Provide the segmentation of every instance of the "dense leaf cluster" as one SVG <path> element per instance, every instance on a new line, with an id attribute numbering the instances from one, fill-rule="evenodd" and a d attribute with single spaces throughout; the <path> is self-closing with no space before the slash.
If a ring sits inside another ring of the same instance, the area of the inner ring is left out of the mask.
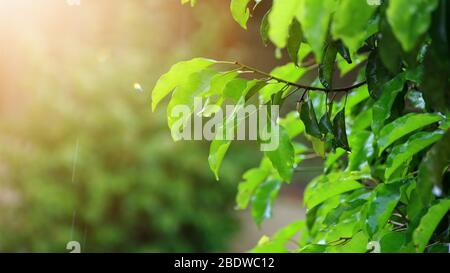
<path id="1" fill-rule="evenodd" d="M 281 186 L 291 182 L 293 172 L 298 164 L 309 157 L 310 148 L 298 142 L 300 133 L 311 141 L 314 152 L 325 158 L 323 174 L 311 181 L 305 190 L 304 201 L 307 208 L 307 220 L 295 222 L 272 236 L 262 238 L 254 251 L 287 252 L 286 244 L 300 231 L 299 252 L 448 252 L 450 240 L 449 193 L 450 136 L 448 116 L 450 104 L 450 18 L 450 4 L 444 0 L 408 0 L 380 1 L 379 6 L 367 0 L 274 0 L 261 23 L 261 36 L 264 43 L 272 42 L 279 50 L 285 49 L 293 62 L 267 73 L 236 62 L 224 62 L 205 59 L 197 59 L 177 64 L 159 80 L 153 92 L 153 108 L 172 91 L 169 108 L 179 104 L 190 105 L 194 114 L 193 98 L 199 96 L 208 99 L 201 114 L 212 105 L 220 106 L 230 100 L 240 107 L 248 103 L 279 105 L 292 96 L 297 96 L 297 110 L 278 120 L 281 127 L 280 146 L 276 151 L 265 152 L 260 166 L 246 172 L 240 185 L 237 200 L 238 208 L 244 209 L 251 205 L 252 215 L 258 224 L 271 215 L 271 207 Z M 231 0 L 231 11 L 234 19 L 245 29 L 251 15 L 251 5 L 262 1 Z M 209 161 L 215 176 L 232 141 L 214 140 L 211 145 Z M 358 75 L 355 86 L 344 88 L 335 85 L 336 74 L 343 76 L 353 71 Z M 298 84 L 304 74 L 317 69 L 317 80 L 309 86 Z M 255 77 L 248 79 L 249 70 Z M 173 120 L 169 119 L 169 126 L 173 125 Z"/>

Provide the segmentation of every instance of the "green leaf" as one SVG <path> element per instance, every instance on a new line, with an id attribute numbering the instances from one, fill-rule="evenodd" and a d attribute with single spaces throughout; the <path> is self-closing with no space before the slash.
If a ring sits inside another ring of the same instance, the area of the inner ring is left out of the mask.
<path id="1" fill-rule="evenodd" d="M 153 112 L 159 103 L 163 99 L 171 92 L 176 88 L 188 80 L 191 75 L 207 68 L 217 62 L 210 59 L 196 58 L 191 60 L 178 63 L 171 67 L 171 69 L 167 73 L 160 77 L 154 88 L 152 92 L 152 106 Z"/>
<path id="2" fill-rule="evenodd" d="M 301 121 L 299 117 L 299 113 L 294 111 L 295 112 L 290 112 L 286 117 L 279 120 L 279 124 L 283 127 L 291 139 L 297 136 L 302 133 L 305 129 L 303 122 Z"/>
<path id="3" fill-rule="evenodd" d="M 363 185 L 355 180 L 361 179 L 364 176 L 355 172 L 350 173 L 348 172 L 343 172 L 341 173 L 331 173 L 327 175 L 323 175 L 316 178 L 308 185 L 305 191 L 304 197 L 304 201 L 306 205 L 310 210 L 326 200 L 337 195 L 363 187 Z"/>
<path id="4" fill-rule="evenodd" d="M 322 137 L 322 136 L 317 119 L 311 99 L 307 102 L 303 103 L 300 110 L 300 117 L 304 124 L 306 133 L 319 139 L 323 138 Z"/>
<path id="5" fill-rule="evenodd" d="M 426 33 L 431 23 L 431 13 L 437 8 L 439 1 L 437 0 L 395 0 L 389 2 L 389 6 L 387 10 L 387 18 L 392 27 L 393 31 L 395 35 L 402 45 L 403 49 L 407 52 L 411 51 L 416 45 L 420 36 Z"/>
<path id="6" fill-rule="evenodd" d="M 352 60 L 350 51 L 349 50 L 340 39 L 339 41 L 335 42 L 335 47 L 336 47 L 339 54 L 348 64 L 352 64 Z"/>
<path id="7" fill-rule="evenodd" d="M 319 77 L 320 81 L 325 88 L 328 89 L 332 89 L 334 72 L 335 70 L 335 62 L 337 55 L 337 49 L 333 43 L 328 43 L 325 47 L 324 52 L 324 56 L 322 61 L 319 66 Z"/>
<path id="8" fill-rule="evenodd" d="M 291 182 L 290 181 L 292 177 L 295 157 L 295 151 L 291 141 L 289 135 L 283 127 L 279 125 L 279 144 L 276 150 L 272 151 L 266 151 L 265 154 L 270 160 L 273 166 L 278 172 L 282 179 L 287 182 Z"/>
<path id="9" fill-rule="evenodd" d="M 216 140 L 213 140 L 210 146 L 210 150 L 208 160 L 211 169 L 214 173 L 217 180 L 219 180 L 219 170 L 223 160 L 230 146 L 231 142 L 230 140 L 220 140 L 214 139 Z"/>
<path id="10" fill-rule="evenodd" d="M 441 139 L 444 133 L 441 131 L 437 131 L 433 132 L 421 132 L 417 133 L 408 139 L 408 141 L 400 145 L 393 148 L 388 157 L 386 166 L 385 179 L 388 180 L 394 172 L 406 162 L 411 159 L 414 155 L 425 149 L 429 146 Z"/>
<path id="11" fill-rule="evenodd" d="M 249 84 L 248 83 L 247 90 L 246 89 L 245 94 L 246 92 L 245 101 L 247 101 L 256 94 L 263 88 L 268 85 L 267 84 L 265 81 L 255 80 L 250 81 L 253 83 Z"/>
<path id="12" fill-rule="evenodd" d="M 299 250 L 299 253 L 325 253 L 327 249 L 327 245 L 315 244 L 309 244 Z"/>
<path id="13" fill-rule="evenodd" d="M 316 154 L 323 158 L 325 158 L 325 142 L 321 139 L 314 137 L 310 137 L 310 140 L 313 146 L 313 149 Z"/>
<path id="14" fill-rule="evenodd" d="M 260 35 L 262 40 L 265 46 L 266 44 L 266 47 L 269 41 L 269 31 L 270 27 L 269 20 L 269 15 L 271 11 L 270 9 L 264 16 L 261 22 L 260 29 Z"/>
<path id="15" fill-rule="evenodd" d="M 376 187 L 369 202 L 367 213 L 366 223 L 366 227 L 368 232 L 370 236 L 374 235 L 376 232 L 384 227 L 391 216 L 400 199 L 401 192 L 400 189 L 404 182 L 403 180 L 395 183 L 385 184 L 381 184 Z"/>
<path id="16" fill-rule="evenodd" d="M 297 20 L 301 23 L 305 38 L 306 38 L 316 56 L 317 60 L 321 63 L 322 57 L 323 49 L 328 33 L 328 29 L 331 19 L 331 15 L 335 10 L 338 1 L 332 0 L 324 0 L 320 1 L 314 0 L 301 0 L 300 3 L 297 15 Z"/>
<path id="17" fill-rule="evenodd" d="M 339 147 L 344 149 L 345 150 L 350 151 L 350 147 L 349 147 L 347 135 L 346 130 L 345 113 L 345 109 L 343 109 L 336 115 L 333 121 L 333 130 L 335 138 L 335 143 L 336 147 Z"/>
<path id="18" fill-rule="evenodd" d="M 439 244 L 435 244 L 429 247 L 428 246 L 427 252 L 430 253 L 450 253 L 450 244 L 448 243 L 437 243 Z"/>
<path id="19" fill-rule="evenodd" d="M 187 3 L 190 3 L 192 8 L 193 7 L 194 7 L 197 2 L 197 0 L 181 0 L 181 4 L 183 4 L 183 5 Z"/>
<path id="20" fill-rule="evenodd" d="M 367 247 L 369 239 L 367 235 L 362 231 L 360 231 L 352 236 L 352 238 L 347 243 L 340 245 L 329 247 L 328 246 L 327 253 L 366 253 L 367 251 Z"/>
<path id="21" fill-rule="evenodd" d="M 196 97 L 200 97 L 203 93 L 207 92 L 210 88 L 211 81 L 217 73 L 216 71 L 208 69 L 198 72 L 193 74 L 183 83 L 173 92 L 172 97 L 169 103 L 167 108 L 168 124 L 171 130 L 172 136 L 177 141 L 179 138 L 180 129 L 184 129 L 184 125 L 189 121 L 190 115 L 187 115 L 187 113 L 183 113 L 183 115 L 176 115 L 175 107 L 181 106 L 186 107 L 186 110 L 189 110 L 189 114 L 192 114 L 194 111 L 194 101 Z"/>
<path id="22" fill-rule="evenodd" d="M 244 79 L 238 78 L 236 79 L 231 80 L 233 81 L 228 82 L 223 92 L 224 97 L 229 98 L 230 98 L 235 102 L 239 102 L 240 98 L 246 95 L 246 92 L 248 84 L 254 84 Z"/>
<path id="23" fill-rule="evenodd" d="M 351 154 L 349 156 L 348 170 L 352 171 L 361 170 L 369 166 L 369 160 L 373 157 L 374 151 L 373 145 L 374 137 L 373 133 L 366 131 L 357 131 L 352 133 L 349 138 L 350 145 L 352 148 Z"/>
<path id="24" fill-rule="evenodd" d="M 292 223 L 287 226 L 282 228 L 275 233 L 271 238 L 265 238 L 268 240 L 260 240 L 260 243 L 254 248 L 249 252 L 254 253 L 288 253 L 290 249 L 286 246 L 292 242 L 294 236 L 299 233 L 303 228 L 304 230 L 305 225 L 304 221 L 297 221 Z"/>
<path id="25" fill-rule="evenodd" d="M 424 72 L 423 83 L 421 87 L 423 94 L 425 100 L 428 108 L 437 111 L 446 112 L 450 111 L 450 88 L 450 83 L 449 79 L 450 71 L 450 21 L 449 17 L 450 11 L 450 6 L 448 1 L 441 0 L 439 7 L 433 14 L 432 26 L 429 31 L 429 35 L 433 42 L 426 49 L 424 61 Z"/>
<path id="26" fill-rule="evenodd" d="M 381 37 L 378 42 L 378 48 L 379 56 L 385 67 L 392 73 L 397 74 L 401 71 L 402 61 L 405 54 L 400 43 L 397 40 L 385 16 L 383 16 L 379 23 L 380 33 Z M 385 13 L 382 14 L 385 15 Z"/>
<path id="27" fill-rule="evenodd" d="M 443 199 L 445 200 L 440 200 L 437 204 L 432 206 L 428 211 L 422 218 L 418 227 L 414 231 L 413 235 L 413 239 L 417 252 L 423 252 L 431 237 L 434 231 L 444 216 L 446 215 L 450 208 L 450 199 Z"/>
<path id="28" fill-rule="evenodd" d="M 374 104 L 372 109 L 373 115 L 372 128 L 375 134 L 378 134 L 381 129 L 385 123 L 391 115 L 391 109 L 398 94 L 402 92 L 404 87 L 405 81 L 404 74 L 400 74 L 390 81 L 384 85 L 383 91 L 380 97 Z"/>
<path id="29" fill-rule="evenodd" d="M 341 0 L 333 17 L 332 34 L 335 39 L 340 39 L 349 47 L 351 52 L 356 52 L 367 38 L 367 28 L 370 20 L 376 9 L 377 6 L 369 5 L 367 1 L 359 0 Z"/>
<path id="30" fill-rule="evenodd" d="M 208 161 L 210 168 L 214 173 L 217 180 L 219 180 L 219 171 L 223 160 L 231 144 L 231 138 L 228 136 L 235 131 L 236 126 L 239 126 L 240 121 L 236 119 L 238 111 L 243 108 L 245 104 L 243 97 L 241 97 L 234 109 L 231 115 L 226 117 L 223 122 L 220 126 L 216 126 L 216 134 L 215 139 L 211 142 L 209 154 Z M 233 132 L 229 132 L 229 130 Z"/>
<path id="31" fill-rule="evenodd" d="M 232 81 L 237 77 L 239 76 L 239 73 L 235 71 L 229 71 L 225 72 L 219 73 L 218 74 L 214 76 L 211 80 L 211 84 L 209 90 L 203 94 L 204 97 L 208 97 L 216 95 L 218 95 L 222 96 L 226 87 L 228 83 Z"/>
<path id="32" fill-rule="evenodd" d="M 286 47 L 287 40 L 289 35 L 289 28 L 297 12 L 300 1 L 296 0 L 274 0 L 272 6 L 272 10 L 270 13 L 268 18 L 270 26 L 269 32 L 269 36 L 272 41 L 278 48 L 282 48 Z"/>
<path id="33" fill-rule="evenodd" d="M 236 199 L 238 209 L 246 209 L 252 197 L 259 185 L 265 181 L 269 174 L 269 170 L 262 168 L 255 168 L 249 170 L 243 175 L 244 181 L 239 184 L 238 189 L 238 193 Z"/>
<path id="34" fill-rule="evenodd" d="M 270 218 L 272 215 L 272 205 L 278 193 L 280 188 L 281 182 L 276 180 L 268 180 L 260 185 L 257 190 L 253 198 L 252 203 L 252 216 L 257 225 L 261 224 L 263 220 Z"/>
<path id="35" fill-rule="evenodd" d="M 301 59 L 299 63 L 299 53 L 302 41 L 303 41 L 303 34 L 300 23 L 295 19 L 294 19 L 290 27 L 288 40 L 287 47 L 288 54 L 293 63 L 299 66 L 301 61 Z"/>
<path id="36" fill-rule="evenodd" d="M 346 151 L 340 148 L 337 148 L 335 151 L 328 154 L 325 160 L 325 172 L 329 172 L 337 162 L 339 162 L 338 160 L 346 154 Z"/>
<path id="37" fill-rule="evenodd" d="M 373 51 L 369 56 L 366 68 L 366 76 L 369 92 L 372 98 L 377 99 L 381 96 L 385 84 L 392 79 L 392 76 L 388 69 L 384 66 L 381 60 L 377 51 Z"/>
<path id="38" fill-rule="evenodd" d="M 378 141 L 379 151 L 379 155 L 381 155 L 383 151 L 396 141 L 410 133 L 415 131 L 426 126 L 437 122 L 443 119 L 441 115 L 435 114 L 423 113 L 425 114 L 410 113 L 399 118 L 383 127 L 380 133 Z"/>
<path id="39" fill-rule="evenodd" d="M 345 104 L 345 100 L 342 101 L 340 107 L 338 108 L 339 110 L 344 108 L 345 105 L 345 111 L 346 110 L 345 114 L 350 117 L 354 111 L 353 110 L 359 105 L 370 97 L 367 86 L 362 86 L 352 91 L 348 94 L 347 98 L 347 102 Z"/>
<path id="40" fill-rule="evenodd" d="M 339 68 L 340 76 L 343 77 L 347 75 L 351 72 L 356 70 L 359 66 L 362 63 L 367 59 L 367 55 L 349 55 L 349 59 L 347 60 L 341 56 L 346 54 L 347 53 L 343 52 L 341 53 L 340 53 L 337 59 L 337 65 Z M 338 45 L 338 47 L 338 54 L 340 50 Z M 348 62 L 349 60 L 353 62 L 349 63 Z"/>
<path id="41" fill-rule="evenodd" d="M 319 127 L 322 134 L 324 135 L 328 134 L 332 134 L 333 136 L 333 126 L 332 124 L 328 113 L 325 113 L 321 118 L 319 122 Z"/>
<path id="42" fill-rule="evenodd" d="M 445 133 L 445 134 L 441 140 L 434 145 L 426 155 L 419 167 L 419 172 L 418 176 L 417 187 L 419 194 L 420 199 L 423 205 L 428 205 L 431 200 L 431 193 L 433 186 L 435 186 L 442 191 L 443 189 L 442 180 L 443 174 L 445 170 L 450 164 L 450 130 Z"/>
<path id="43" fill-rule="evenodd" d="M 240 24 L 242 28 L 247 29 L 247 22 L 250 17 L 250 11 L 248 7 L 247 7 L 249 3 L 251 0 L 231 0 L 230 9 L 234 20 Z"/>
<path id="44" fill-rule="evenodd" d="M 396 253 L 401 252 L 402 248 L 406 243 L 406 233 L 404 232 L 388 232 L 381 238 L 380 243 L 381 253 Z"/>

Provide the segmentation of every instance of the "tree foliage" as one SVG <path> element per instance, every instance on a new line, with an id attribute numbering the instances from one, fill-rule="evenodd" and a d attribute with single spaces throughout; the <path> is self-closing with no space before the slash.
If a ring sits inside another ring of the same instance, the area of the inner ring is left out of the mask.
<path id="1" fill-rule="evenodd" d="M 245 173 L 237 197 L 238 209 L 244 209 L 251 205 L 253 218 L 259 224 L 271 215 L 271 207 L 282 184 L 291 183 L 293 171 L 311 149 L 299 142 L 299 135 L 305 136 L 311 143 L 314 152 L 325 158 L 324 172 L 307 185 L 304 198 L 307 214 L 306 221 L 295 222 L 271 237 L 263 237 L 253 252 L 287 252 L 286 243 L 300 231 L 301 235 L 297 252 L 447 252 L 450 241 L 449 193 L 450 135 L 448 118 L 450 103 L 450 21 L 450 6 L 447 0 L 381 1 L 378 6 L 367 0 L 274 0 L 261 24 L 261 36 L 264 43 L 272 42 L 279 50 L 286 49 L 292 62 L 267 73 L 237 62 L 196 59 L 176 65 L 160 79 L 153 92 L 153 107 L 173 90 L 170 106 L 182 91 L 184 96 L 196 95 L 209 97 L 208 91 L 214 83 L 216 90 L 232 89 L 235 99 L 245 104 L 254 96 L 260 104 L 279 105 L 293 96 L 297 96 L 297 110 L 278 120 L 281 128 L 280 146 L 276 151 L 264 153 L 260 166 Z M 245 29 L 253 9 L 261 1 L 231 0 L 231 11 L 234 19 Z M 216 175 L 230 142 L 220 147 L 213 141 L 211 166 Z M 342 88 L 335 83 L 336 71 L 342 76 L 350 73 L 358 75 L 354 85 Z M 299 84 L 305 73 L 317 69 L 317 79 L 310 86 Z M 235 84 L 231 81 L 213 81 L 209 80 L 237 71 L 236 76 L 243 84 Z M 217 92 L 218 102 L 219 106 L 227 100 L 227 92 Z M 241 71 L 252 71 L 254 76 L 250 79 L 241 75 Z M 201 85 L 197 84 L 199 78 L 206 79 Z M 179 76 L 179 65 L 185 66 Z"/>

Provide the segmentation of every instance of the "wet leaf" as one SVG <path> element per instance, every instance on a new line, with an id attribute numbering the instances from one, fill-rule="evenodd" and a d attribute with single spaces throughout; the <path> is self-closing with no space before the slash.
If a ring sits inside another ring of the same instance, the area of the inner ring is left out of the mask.
<path id="1" fill-rule="evenodd" d="M 333 130 L 335 138 L 335 143 L 336 147 L 339 147 L 344 149 L 345 150 L 350 151 L 346 130 L 345 113 L 345 109 L 343 109 L 337 114 L 336 115 L 333 121 Z"/>

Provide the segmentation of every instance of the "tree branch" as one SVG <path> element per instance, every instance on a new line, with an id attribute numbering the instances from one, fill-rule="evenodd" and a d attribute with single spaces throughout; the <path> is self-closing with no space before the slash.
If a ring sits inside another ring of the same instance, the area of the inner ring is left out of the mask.
<path id="1" fill-rule="evenodd" d="M 368 82 L 365 81 L 351 86 L 341 88 L 333 89 L 329 89 L 318 87 L 304 85 L 288 81 L 275 76 L 271 75 L 270 74 L 253 67 L 243 64 L 239 62 L 221 61 L 220 64 L 224 64 L 235 65 L 239 66 L 244 69 L 248 70 L 266 77 L 269 79 L 272 79 L 280 83 L 284 83 L 290 86 L 298 88 L 298 89 L 302 89 L 314 91 L 319 91 L 328 93 L 341 92 L 348 92 L 364 85 Z"/>

